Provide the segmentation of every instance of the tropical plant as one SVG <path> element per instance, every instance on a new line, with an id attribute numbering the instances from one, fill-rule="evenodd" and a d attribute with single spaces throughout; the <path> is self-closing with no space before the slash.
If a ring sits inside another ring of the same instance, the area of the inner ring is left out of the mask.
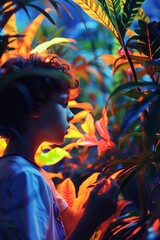
<path id="1" fill-rule="evenodd" d="M 96 184 L 100 177 L 115 178 L 120 182 L 122 205 L 118 205 L 118 213 L 101 228 L 97 230 L 91 239 L 152 239 L 158 239 L 160 234 L 159 225 L 159 181 L 160 131 L 159 127 L 160 113 L 159 103 L 160 97 L 159 73 L 160 69 L 160 27 L 159 22 L 151 22 L 141 7 L 145 0 L 93 0 L 73 0 L 92 18 L 102 24 L 105 31 L 109 30 L 112 36 L 108 35 L 115 44 L 114 49 L 115 55 L 103 54 L 98 58 L 103 61 L 101 65 L 96 63 L 98 57 L 96 53 L 91 61 L 80 54 L 75 56 L 75 41 L 70 38 L 61 37 L 62 29 L 55 31 L 53 27 L 55 23 L 50 14 L 51 9 L 40 7 L 40 5 L 33 4 L 34 0 L 17 0 L 15 1 L 1 1 L 0 6 L 0 27 L 1 31 L 0 40 L 0 63 L 19 54 L 26 56 L 37 51 L 44 55 L 47 49 L 61 55 L 68 54 L 78 76 L 82 76 L 82 87 L 93 85 L 93 90 L 85 95 L 86 100 L 82 103 L 77 100 L 69 103 L 76 113 L 75 117 L 72 122 L 70 131 L 62 148 L 55 148 L 49 143 L 45 143 L 38 149 L 35 157 L 39 165 L 52 165 L 63 159 L 63 166 L 58 173 L 48 173 L 51 178 L 56 177 L 62 182 L 68 175 L 75 181 L 76 186 L 67 178 L 59 189 L 69 204 L 78 206 L 82 208 L 92 187 Z M 112 93 L 101 108 L 96 98 L 96 90 L 108 96 L 108 89 L 104 88 L 104 73 L 99 69 L 103 66 L 112 67 L 113 73 Z M 15 19 L 17 11 L 23 9 L 28 17 L 30 16 L 30 7 L 40 13 L 22 32 L 18 31 Z M 57 14 L 60 15 L 59 6 L 63 8 L 70 14 L 66 7 L 57 1 L 49 0 L 51 7 L 55 9 Z M 44 17 L 50 21 L 51 28 L 41 28 L 37 31 Z M 1 138 L 1 155 L 6 145 L 6 141 Z M 83 194 L 75 192 L 75 187 L 81 189 L 85 185 Z M 138 19 L 138 27 L 133 31 L 132 23 Z M 131 200 L 133 204 L 128 206 L 124 199 Z M 75 177 L 77 172 L 80 177 L 80 184 Z M 67 50 L 71 48 L 74 52 L 73 57 Z M 107 42 L 103 41 L 104 49 L 108 47 Z M 101 43 L 97 42 L 96 48 L 100 48 Z M 10 76 L 9 81 L 14 81 L 14 76 Z M 1 84 L 6 84 L 6 80 L 2 79 Z M 103 28 L 98 24 L 97 31 Z M 66 2 L 73 6 L 71 0 Z M 97 81 L 93 83 L 93 75 Z M 115 82 L 119 87 L 114 87 Z M 89 103 L 92 99 L 93 106 Z M 77 113 L 79 109 L 83 110 Z M 123 209 L 125 205 L 127 210 Z M 86 182 L 82 183 L 85 178 Z"/>
<path id="2" fill-rule="evenodd" d="M 106 103 L 106 107 L 109 117 L 113 116 L 120 116 L 118 131 L 115 137 L 115 141 L 119 147 L 116 151 L 112 151 L 112 160 L 108 161 L 108 152 L 104 157 L 106 166 L 104 162 L 98 167 L 103 167 L 103 174 L 108 177 L 119 169 L 123 170 L 116 176 L 121 185 L 121 189 L 125 197 L 131 198 L 134 204 L 134 213 L 131 208 L 129 213 L 121 217 L 110 226 L 103 239 L 149 239 L 152 231 L 155 240 L 159 235 L 159 214 L 157 210 L 159 207 L 159 200 L 158 193 L 159 185 L 158 181 L 159 177 L 159 173 L 160 141 L 159 137 L 160 127 L 160 110 L 159 105 L 160 97 L 159 68 L 160 30 L 158 22 L 151 22 L 141 7 L 144 1 L 130 0 L 131 1 L 119 0 L 94 1 L 82 0 L 74 0 L 88 15 L 105 26 L 119 42 L 121 49 L 117 57 L 111 56 L 107 53 L 102 55 L 103 62 L 113 67 L 114 75 L 120 71 L 126 73 L 127 77 L 110 95 Z M 134 20 L 138 20 L 138 28 L 131 31 L 130 27 Z M 131 197 L 131 192 L 126 188 L 130 186 L 132 192 L 134 183 L 135 195 Z M 117 115 L 121 110 L 121 114 Z"/>

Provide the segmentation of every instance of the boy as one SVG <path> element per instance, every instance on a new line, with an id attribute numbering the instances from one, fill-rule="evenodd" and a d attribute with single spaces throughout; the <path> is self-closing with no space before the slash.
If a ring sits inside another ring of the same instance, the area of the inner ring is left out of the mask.
<path id="1" fill-rule="evenodd" d="M 108 191 L 99 194 L 100 189 L 104 186 L 105 182 L 104 180 L 94 188 L 91 193 L 83 213 L 75 213 L 62 198 L 55 189 L 53 182 L 47 176 L 44 170 L 35 163 L 34 156 L 38 147 L 42 142 L 47 141 L 57 145 L 62 144 L 70 122 L 74 116 L 68 107 L 68 100 L 78 95 L 79 81 L 75 78 L 72 67 L 64 60 L 55 55 L 51 55 L 44 58 L 36 56 L 32 56 L 28 59 L 18 57 L 7 61 L 2 67 L 2 72 L 1 79 L 11 78 L 12 74 L 15 78 L 0 89 L 0 135 L 8 139 L 8 144 L 4 154 L 0 160 L 0 234 L 1 239 L 40 240 L 62 240 L 66 239 L 75 240 L 88 240 L 99 225 L 113 214 L 116 209 L 116 202 L 118 191 L 117 184 L 113 181 Z"/>

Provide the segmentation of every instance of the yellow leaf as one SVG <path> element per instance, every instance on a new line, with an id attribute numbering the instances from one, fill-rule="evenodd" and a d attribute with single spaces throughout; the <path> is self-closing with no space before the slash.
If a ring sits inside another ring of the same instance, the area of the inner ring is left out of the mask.
<path id="1" fill-rule="evenodd" d="M 100 174 L 100 172 L 96 172 L 94 173 L 89 177 L 80 185 L 78 193 L 78 196 L 84 195 L 88 195 L 92 189 L 93 188 L 88 186 L 95 184 L 93 183 L 95 183 L 97 179 Z"/>
<path id="2" fill-rule="evenodd" d="M 91 191 L 93 187 L 89 187 L 87 186 L 94 184 L 97 179 L 100 173 L 97 173 L 99 172 L 93 174 L 83 182 L 80 186 L 78 193 L 78 197 L 76 198 L 75 199 L 73 205 L 73 209 L 78 210 L 76 211 L 83 209 L 86 202 L 87 201 Z"/>
<path id="3" fill-rule="evenodd" d="M 100 56 L 100 59 L 102 59 L 102 62 L 107 65 L 113 65 L 116 59 L 113 55 L 109 54 L 104 54 Z"/>
<path id="4" fill-rule="evenodd" d="M 67 42 L 71 42 L 75 43 L 76 41 L 74 39 L 68 38 L 59 37 L 55 38 L 51 39 L 53 40 L 47 41 L 39 45 L 31 51 L 31 54 L 35 53 L 39 53 L 39 54 L 41 53 L 51 46 L 57 44 Z"/>
<path id="5" fill-rule="evenodd" d="M 72 207 L 74 201 L 76 197 L 76 192 L 75 187 L 71 179 L 69 178 L 68 178 L 64 180 L 61 185 L 59 189 L 59 192 L 61 195 L 63 197 L 70 207 Z"/>
<path id="6" fill-rule="evenodd" d="M 89 114 L 91 113 L 87 114 L 85 121 L 81 126 L 82 128 L 85 132 L 87 134 L 90 136 L 95 136 L 95 129 L 94 120 L 91 114 Z"/>
<path id="7" fill-rule="evenodd" d="M 85 118 L 86 116 L 90 111 L 88 110 L 85 110 L 81 111 L 78 113 L 74 115 L 74 118 L 71 122 L 73 123 L 78 122 Z"/>
<path id="8" fill-rule="evenodd" d="M 64 136 L 66 137 L 64 138 L 81 138 L 83 136 L 82 133 L 79 132 L 78 128 L 71 123 L 70 124 L 70 128 L 68 130 L 68 134 Z"/>
<path id="9" fill-rule="evenodd" d="M 0 158 L 2 156 L 7 146 L 7 143 L 5 139 L 1 137 L 0 138 Z"/>
<path id="10" fill-rule="evenodd" d="M 109 18 L 107 16 L 105 12 L 102 8 L 98 2 L 99 1 L 87 0 L 72 0 L 76 3 L 92 18 L 102 24 L 112 32 L 114 36 L 118 39 L 118 34 Z"/>
<path id="11" fill-rule="evenodd" d="M 93 111 L 93 107 L 90 103 L 86 102 L 80 103 L 74 100 L 71 101 L 70 100 L 68 106 L 69 104 L 69 108 L 79 108 L 91 111 L 92 112 Z"/>

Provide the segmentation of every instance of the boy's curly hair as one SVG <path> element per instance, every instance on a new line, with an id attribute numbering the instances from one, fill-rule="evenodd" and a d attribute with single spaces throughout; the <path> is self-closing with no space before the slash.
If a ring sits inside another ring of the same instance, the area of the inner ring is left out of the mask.
<path id="1" fill-rule="evenodd" d="M 54 94 L 63 93 L 69 93 L 69 98 L 73 99 L 78 96 L 79 92 L 79 82 L 75 75 L 74 70 L 70 64 L 65 60 L 54 54 L 45 57 L 41 57 L 37 55 L 31 55 L 28 59 L 20 57 L 10 59 L 4 63 L 1 67 L 0 86 L 0 135 L 5 135 L 5 137 L 10 137 L 14 131 L 23 131 L 25 127 L 25 121 L 30 114 L 35 111 L 41 106 L 49 101 Z"/>

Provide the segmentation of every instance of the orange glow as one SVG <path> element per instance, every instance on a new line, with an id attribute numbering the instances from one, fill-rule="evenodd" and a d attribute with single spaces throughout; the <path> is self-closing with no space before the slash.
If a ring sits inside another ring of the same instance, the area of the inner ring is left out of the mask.
<path id="1" fill-rule="evenodd" d="M 155 232 L 159 230 L 160 228 L 160 219 L 157 218 L 154 222 L 152 226 L 153 227 L 153 231 L 155 231 Z"/>
<path id="2" fill-rule="evenodd" d="M 7 146 L 7 143 L 5 139 L 1 137 L 0 138 L 0 158 L 2 156 Z"/>

